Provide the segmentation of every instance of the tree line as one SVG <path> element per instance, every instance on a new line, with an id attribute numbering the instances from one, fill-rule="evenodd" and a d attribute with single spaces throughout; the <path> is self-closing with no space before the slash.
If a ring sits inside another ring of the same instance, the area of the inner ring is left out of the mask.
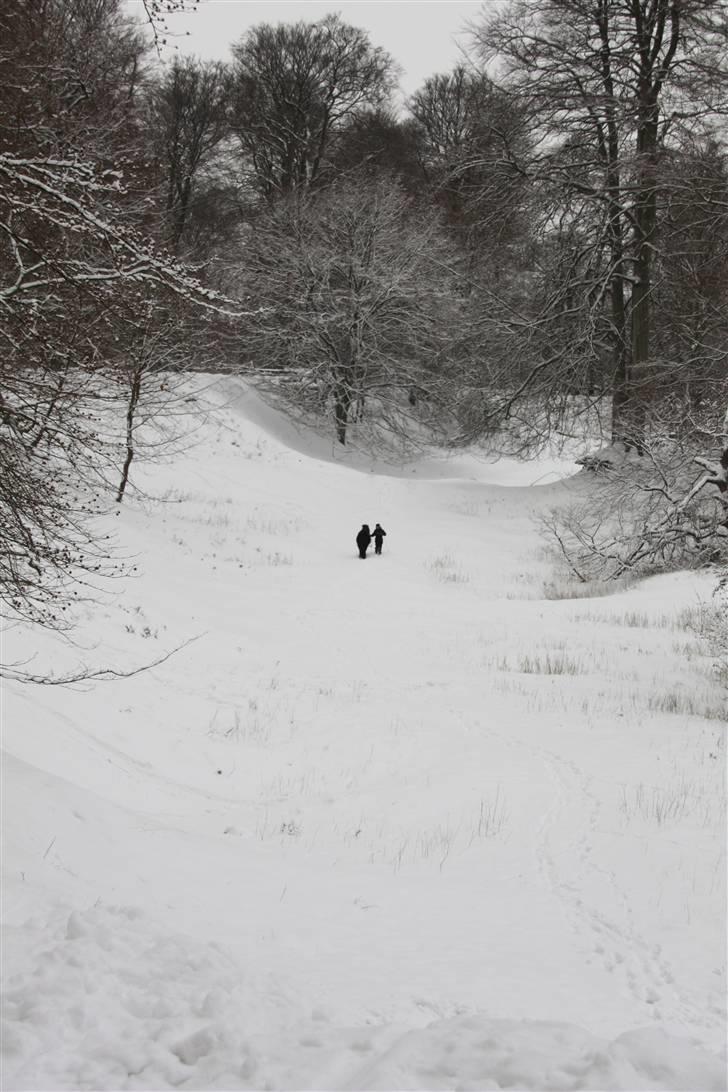
<path id="1" fill-rule="evenodd" d="M 161 65 L 146 26 L 129 19 L 120 0 L 18 0 L 0 13 L 0 507 L 0 595 L 8 611 L 58 626 L 69 576 L 81 587 L 108 563 L 93 522 L 108 490 L 121 503 L 138 446 L 140 412 L 159 378 L 185 370 L 245 370 L 290 412 L 329 424 L 337 441 L 404 446 L 434 440 L 451 445 L 479 442 L 525 454 L 598 425 L 610 446 L 588 464 L 595 470 L 594 494 L 630 510 L 618 534 L 598 503 L 569 515 L 556 532 L 574 572 L 612 575 L 627 568 L 715 558 L 726 530 L 728 323 L 728 168 L 726 142 L 728 11 L 724 0 L 516 0 L 471 22 L 469 60 L 431 78 L 396 110 L 397 60 L 340 16 L 253 28 L 232 44 L 229 63 L 177 56 Z M 111 406 L 122 406 L 120 435 L 112 445 L 105 422 Z M 148 22 L 158 26 L 164 3 L 147 3 Z"/>

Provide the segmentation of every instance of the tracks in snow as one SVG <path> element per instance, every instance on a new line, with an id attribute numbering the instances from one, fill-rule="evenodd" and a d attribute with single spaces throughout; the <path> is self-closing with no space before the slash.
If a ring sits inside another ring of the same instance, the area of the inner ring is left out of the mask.
<path id="1" fill-rule="evenodd" d="M 695 1032 L 715 1030 L 715 1020 L 711 1020 L 704 1006 L 678 986 L 674 972 L 660 945 L 647 940 L 636 926 L 628 892 L 621 885 L 615 872 L 598 861 L 593 839 L 602 806 L 592 789 L 590 777 L 574 762 L 544 748 L 535 748 L 519 743 L 543 761 L 554 788 L 554 801 L 541 820 L 536 835 L 535 852 L 540 873 L 556 898 L 561 904 L 587 963 L 597 962 L 606 973 L 618 981 L 621 988 L 652 1020 L 686 1025 Z M 622 914 L 594 905 L 593 888 L 595 879 L 603 886 L 607 884 Z M 568 877 L 561 862 L 567 859 L 573 864 L 574 874 Z M 586 815 L 586 822 L 579 827 L 567 818 Z"/>

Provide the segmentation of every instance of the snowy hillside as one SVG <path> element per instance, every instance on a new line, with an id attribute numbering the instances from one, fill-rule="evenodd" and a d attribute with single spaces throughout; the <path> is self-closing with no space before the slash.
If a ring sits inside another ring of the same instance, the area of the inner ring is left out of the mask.
<path id="1" fill-rule="evenodd" d="M 6 632 L 3 660 L 61 673 L 80 664 L 130 670 L 190 641 L 164 664 L 125 680 L 65 688 L 4 684 L 3 1075 L 5 1089 L 725 1089 L 725 696 L 713 678 L 710 655 L 689 625 L 710 598 L 710 581 L 695 575 L 664 576 L 604 597 L 573 599 L 543 553 L 532 516 L 589 483 L 568 464 L 483 463 L 467 455 L 393 470 L 298 432 L 234 380 L 200 394 L 218 408 L 195 433 L 193 448 L 169 465 L 134 466 L 144 497 L 133 494 L 109 521 L 135 572 L 111 584 L 70 642 L 17 627 Z M 353 538 L 363 521 L 387 530 L 382 556 L 358 560 Z"/>

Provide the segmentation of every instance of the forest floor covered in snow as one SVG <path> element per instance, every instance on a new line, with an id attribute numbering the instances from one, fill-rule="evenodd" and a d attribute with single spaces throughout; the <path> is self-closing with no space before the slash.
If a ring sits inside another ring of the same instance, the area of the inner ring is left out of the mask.
<path id="1" fill-rule="evenodd" d="M 134 568 L 81 609 L 73 642 L 20 625 L 5 631 L 3 659 L 39 672 L 108 667 L 127 672 L 183 644 L 165 663 L 124 680 L 60 687 L 5 682 L 3 689 L 3 1077 L 5 1089 L 681 1089 L 701 1092 L 726 1088 L 725 695 L 695 624 L 712 609 L 710 578 L 686 573 L 661 576 L 602 595 L 578 596 L 543 550 L 533 517 L 591 485 L 571 462 L 486 462 L 468 454 L 388 468 L 296 430 L 238 380 L 189 385 L 201 413 L 189 449 L 166 464 L 133 465 L 137 491 L 108 519 L 121 553 Z M 353 539 L 362 522 L 387 530 L 383 556 L 358 560 Z"/>

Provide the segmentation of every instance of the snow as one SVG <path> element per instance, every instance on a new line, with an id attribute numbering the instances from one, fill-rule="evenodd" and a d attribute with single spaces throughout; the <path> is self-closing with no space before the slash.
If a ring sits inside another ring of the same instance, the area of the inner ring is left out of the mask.
<path id="1" fill-rule="evenodd" d="M 73 642 L 18 626 L 5 632 L 3 660 L 61 673 L 79 664 L 129 670 L 184 645 L 169 661 L 124 681 L 54 688 L 6 682 L 3 689 L 3 1077 L 5 1089 L 725 1089 L 725 702 L 706 648 L 685 624 L 685 613 L 710 603 L 711 582 L 697 573 L 663 576 L 595 598 L 546 598 L 544 587 L 559 587 L 533 518 L 591 480 L 564 460 L 488 463 L 469 453 L 392 468 L 295 427 L 238 380 L 189 384 L 213 410 L 196 429 L 192 448 L 169 464 L 134 465 L 142 494 L 110 518 L 121 552 L 137 566 L 85 610 Z M 359 561 L 353 539 L 363 521 L 387 529 L 383 556 Z"/>

